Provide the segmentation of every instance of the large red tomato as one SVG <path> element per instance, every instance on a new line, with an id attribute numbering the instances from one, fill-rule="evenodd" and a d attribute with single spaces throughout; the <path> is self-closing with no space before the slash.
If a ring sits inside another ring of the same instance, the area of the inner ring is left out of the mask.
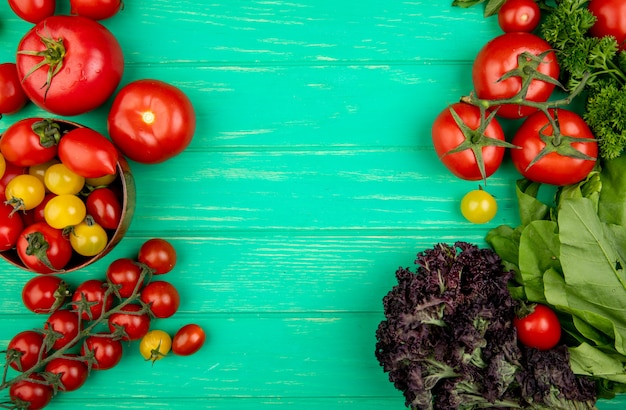
<path id="1" fill-rule="evenodd" d="M 556 56 L 549 43 L 532 33 L 520 32 L 513 32 L 503 34 L 489 41 L 479 52 L 473 63 L 472 74 L 473 83 L 476 94 L 479 98 L 492 100 L 501 99 L 506 99 L 514 97 L 522 90 L 523 79 L 519 72 L 503 80 L 504 75 L 518 69 L 522 71 L 533 70 L 552 79 L 548 81 L 532 79 L 525 95 L 525 99 L 537 102 L 547 101 L 555 87 L 555 83 L 559 76 L 560 69 Z M 499 116 L 506 118 L 522 118 L 537 110 L 533 108 L 511 104 L 500 105 L 497 112 Z M 519 56 L 526 52 L 531 58 L 523 58 Z M 519 66 L 520 61 L 524 67 Z"/>
<path id="2" fill-rule="evenodd" d="M 24 92 L 20 83 L 20 80 L 17 74 L 17 66 L 13 63 L 4 63 L 0 65 L 0 114 L 14 114 L 21 110 L 28 102 L 28 98 Z"/>
<path id="3" fill-rule="evenodd" d="M 26 267 L 38 273 L 47 274 L 62 270 L 67 264 L 71 258 L 72 254 L 72 250 L 70 242 L 60 229 L 54 229 L 44 222 L 37 222 L 25 228 L 21 233 L 16 245 L 18 255 Z"/>
<path id="4" fill-rule="evenodd" d="M 622 0 L 595 0 L 587 2 L 589 11 L 596 16 L 597 20 L 594 25 L 590 28 L 589 33 L 594 36 L 600 38 L 606 36 L 612 36 L 616 38 L 621 50 L 626 50 L 626 20 L 624 17 L 626 14 L 626 3 Z"/>
<path id="5" fill-rule="evenodd" d="M 108 131 L 111 138 L 118 148 L 129 158 L 137 162 L 150 164 L 162 162 L 182 152 L 190 143 L 194 134 L 196 125 L 196 118 L 193 106 L 188 97 L 178 88 L 170 84 L 157 80 L 146 79 L 132 82 L 123 87 L 116 96 L 108 116 Z"/>
<path id="6" fill-rule="evenodd" d="M 27 96 L 37 105 L 55 114 L 69 116 L 81 114 L 99 107 L 111 96 L 119 84 L 124 71 L 124 59 L 120 44 L 108 29 L 96 21 L 80 16 L 54 15 L 43 20 L 26 33 L 19 43 L 16 61 L 19 76 Z"/>

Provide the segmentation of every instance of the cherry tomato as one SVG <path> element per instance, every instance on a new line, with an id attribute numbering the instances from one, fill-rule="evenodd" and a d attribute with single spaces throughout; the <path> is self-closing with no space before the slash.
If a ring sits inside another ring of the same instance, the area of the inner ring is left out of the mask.
<path id="1" fill-rule="evenodd" d="M 85 219 L 86 215 L 86 207 L 84 202 L 78 197 L 72 194 L 64 194 L 62 195 L 58 195 L 50 199 L 45 206 L 44 211 L 45 220 L 47 224 L 56 229 L 63 229 L 68 227 L 77 225 Z"/>
<path id="2" fill-rule="evenodd" d="M 72 231 L 69 237 L 70 243 L 74 251 L 80 255 L 89 257 L 94 256 L 102 252 L 106 248 L 108 241 L 108 237 L 105 229 L 95 222 L 90 216 L 81 222 L 74 226 Z"/>
<path id="3" fill-rule="evenodd" d="M 106 187 L 110 185 L 117 178 L 117 174 L 112 174 L 97 178 L 86 178 L 85 181 L 86 184 L 91 187 L 96 188 Z"/>
<path id="4" fill-rule="evenodd" d="M 6 161 L 10 162 L 18 166 L 27 167 L 34 165 L 41 164 L 51 160 L 57 155 L 58 150 L 57 146 L 61 133 L 59 124 L 51 120 L 37 117 L 21 119 L 10 125 L 1 136 L 0 143 L 0 150 Z"/>
<path id="5" fill-rule="evenodd" d="M 79 15 L 85 17 L 95 20 L 103 20 L 112 17 L 118 13 L 122 7 L 123 4 L 121 0 L 70 0 L 71 14 Z"/>
<path id="6" fill-rule="evenodd" d="M 46 407 L 53 397 L 53 389 L 50 385 L 42 384 L 43 377 L 36 373 L 32 373 L 28 378 L 19 381 L 13 384 L 9 388 L 9 396 L 13 402 L 18 400 L 27 403 L 28 403 L 26 409 L 31 410 L 38 410 Z"/>
<path id="7" fill-rule="evenodd" d="M 149 331 L 151 319 L 149 314 L 146 312 L 141 314 L 142 307 L 136 304 L 127 304 L 118 312 L 114 313 L 109 317 L 108 324 L 110 331 L 113 332 L 119 327 L 123 328 L 125 334 L 122 338 L 122 340 L 137 340 L 141 338 Z"/>
<path id="8" fill-rule="evenodd" d="M 176 264 L 177 256 L 175 249 L 171 243 L 161 238 L 152 238 L 143 243 L 138 254 L 138 261 L 146 265 L 152 269 L 154 274 L 164 274 L 170 272 Z"/>
<path id="9" fill-rule="evenodd" d="M 29 166 L 27 172 L 29 174 L 35 176 L 41 180 L 45 186 L 45 172 L 53 165 L 61 163 L 57 158 L 54 158 L 44 163 Z"/>
<path id="10" fill-rule="evenodd" d="M 537 3 L 533 0 L 506 0 L 499 10 L 497 15 L 500 28 L 505 32 L 532 32 L 539 24 L 541 17 L 541 12 Z"/>
<path id="11" fill-rule="evenodd" d="M 34 313 L 43 314 L 49 314 L 55 311 L 63 305 L 70 295 L 69 285 L 59 277 L 54 275 L 39 275 L 33 277 L 27 281 L 22 290 L 22 300 L 26 308 Z"/>
<path id="12" fill-rule="evenodd" d="M 64 116 L 78 115 L 92 110 L 100 106 L 113 94 L 120 82 L 124 71 L 124 62 L 123 53 L 119 43 L 111 32 L 101 24 L 88 18 L 77 16 L 54 15 L 38 23 L 22 37 L 18 45 L 18 52 L 16 58 L 17 70 L 25 92 L 32 102 L 51 113 Z M 51 49 L 55 50 L 47 58 L 42 55 Z M 43 54 L 32 56 L 33 52 Z M 42 61 L 46 62 L 38 68 Z"/>
<path id="13" fill-rule="evenodd" d="M 96 279 L 89 279 L 78 285 L 73 294 L 72 299 L 73 310 L 81 310 L 83 320 L 99 319 L 103 313 L 109 311 L 113 305 L 113 295 L 107 292 L 108 286 L 106 282 Z"/>
<path id="14" fill-rule="evenodd" d="M 23 167 L 15 165 L 10 162 L 5 162 L 5 170 L 0 180 L 0 193 L 6 201 L 5 191 L 6 193 L 6 187 L 10 181 L 19 175 L 26 174 L 28 171 L 28 167 Z"/>
<path id="15" fill-rule="evenodd" d="M 7 361 L 13 369 L 20 371 L 25 371 L 30 369 L 38 363 L 39 357 L 45 358 L 47 355 L 45 350 L 42 352 L 44 344 L 44 335 L 34 330 L 26 330 L 15 335 L 9 342 L 7 349 Z M 19 357 L 14 360 L 9 360 L 10 351 L 20 352 Z"/>
<path id="16" fill-rule="evenodd" d="M 104 136 L 100 133 L 92 129 L 83 127 L 79 127 L 72 130 L 65 134 L 61 139 L 58 146 L 58 155 L 62 163 L 74 172 L 86 178 L 97 178 L 112 174 L 115 174 L 118 158 L 118 152 L 115 146 Z"/>
<path id="17" fill-rule="evenodd" d="M 56 0 L 8 0 L 9 5 L 15 14 L 22 19 L 31 23 L 36 24 L 55 13 L 56 5 Z"/>
<path id="18" fill-rule="evenodd" d="M 55 164 L 48 166 L 44 173 L 44 179 L 43 179 L 45 187 L 50 191 L 58 195 L 69 194 L 76 195 L 81 191 L 85 183 L 85 178 L 69 169 L 64 163 L 59 163 Z"/>
<path id="19" fill-rule="evenodd" d="M 17 69 L 15 63 L 4 63 L 0 65 L 0 115 L 11 115 L 20 111 L 29 101 L 21 86 L 19 78 L 17 74 Z"/>
<path id="20" fill-rule="evenodd" d="M 172 344 L 172 340 L 170 335 L 164 331 L 160 330 L 151 330 L 143 337 L 140 343 L 139 348 L 141 355 L 147 360 L 154 362 L 161 359 L 167 355 L 171 349 Z"/>
<path id="21" fill-rule="evenodd" d="M 78 360 L 78 356 L 74 354 L 70 354 L 63 357 L 56 358 L 50 361 L 45 367 L 45 371 L 55 374 L 60 375 L 60 380 L 63 386 L 58 390 L 65 391 L 74 391 L 80 388 L 85 382 L 88 376 L 88 366 L 82 361 Z"/>
<path id="22" fill-rule="evenodd" d="M 58 333 L 59 337 L 55 339 L 51 349 L 57 350 L 62 348 L 71 344 L 78 335 L 80 331 L 79 315 L 77 313 L 67 309 L 59 309 L 50 314 L 43 328 L 52 330 L 54 333 Z"/>
<path id="23" fill-rule="evenodd" d="M 19 258 L 27 268 L 39 273 L 45 274 L 60 271 L 65 267 L 71 258 L 72 254 L 72 249 L 68 239 L 63 234 L 62 230 L 52 228 L 44 222 L 38 222 L 26 227 L 20 235 L 16 247 Z"/>
<path id="24" fill-rule="evenodd" d="M 455 103 L 441 112 L 436 118 L 432 126 L 432 139 L 435 150 L 443 164 L 457 177 L 467 180 L 478 180 L 483 179 L 479 163 L 474 153 L 470 148 L 457 152 L 450 152 L 464 143 L 469 143 L 473 139 L 478 138 L 478 133 L 481 122 L 480 110 L 475 106 L 464 103 Z M 504 156 L 505 148 L 499 144 L 505 140 L 504 132 L 497 120 L 493 118 L 485 129 L 483 141 L 490 144 L 482 147 L 482 161 L 484 168 L 485 178 L 491 176 L 500 166 Z M 466 136 L 452 114 L 452 109 L 462 122 L 462 126 L 474 130 L 471 135 Z"/>
<path id="25" fill-rule="evenodd" d="M 89 336 L 85 339 L 82 347 L 81 348 L 81 355 L 86 356 L 90 351 L 93 356 L 94 361 L 92 364 L 92 369 L 103 370 L 107 370 L 112 368 L 118 364 L 122 357 L 123 353 L 123 347 L 121 342 L 112 338 L 110 334 L 104 333 L 100 333 Z"/>
<path id="26" fill-rule="evenodd" d="M 119 286 L 118 293 L 121 298 L 128 298 L 133 294 L 135 290 L 139 291 L 144 283 L 141 283 L 143 267 L 130 258 L 119 258 L 112 262 L 108 267 L 106 273 L 106 277 L 110 284 L 117 286 Z"/>
<path id="27" fill-rule="evenodd" d="M 43 201 L 35 208 L 31 210 L 21 214 L 23 220 L 25 225 L 30 225 L 36 222 L 45 222 L 45 207 L 50 200 L 57 195 L 52 193 L 47 193 L 44 197 Z"/>
<path id="28" fill-rule="evenodd" d="M 612 36 L 616 39 L 621 51 L 626 49 L 626 22 L 623 17 L 626 13 L 626 2 L 619 0 L 594 0 L 588 2 L 587 6 L 589 10 L 597 19 L 594 25 L 590 28 L 589 32 L 592 36 L 600 38 L 607 36 Z"/>
<path id="29" fill-rule="evenodd" d="M 537 159 L 540 154 L 549 143 L 551 147 L 556 141 L 553 128 L 545 114 L 541 112 L 537 112 L 526 119 L 518 129 L 513 138 L 512 143 L 522 148 L 511 152 L 512 162 L 521 175 L 532 181 L 559 186 L 576 183 L 584 179 L 595 166 L 598 153 L 598 145 L 591 130 L 579 115 L 569 110 L 559 109 L 558 111 L 550 110 L 550 114 L 553 118 L 557 115 L 561 135 L 571 139 L 571 147 L 592 159 L 575 158 L 556 152 L 551 152 Z M 557 145 L 564 147 L 568 141 L 562 139 Z"/>
<path id="30" fill-rule="evenodd" d="M 28 174 L 23 174 L 15 177 L 7 183 L 5 190 L 5 197 L 8 204 L 12 205 L 15 210 L 21 210 L 23 211 L 33 209 L 42 202 L 45 196 L 45 187 L 38 178 Z"/>
<path id="31" fill-rule="evenodd" d="M 522 78 L 518 75 L 501 80 L 503 75 L 519 68 L 522 72 L 532 68 L 542 74 L 557 80 L 559 76 L 560 69 L 556 56 L 549 43 L 532 33 L 517 32 L 503 34 L 488 42 L 479 52 L 473 63 L 472 72 L 472 78 L 476 94 L 479 98 L 488 100 L 511 98 L 517 95 L 522 89 Z M 555 84 L 543 80 L 533 79 L 528 88 L 525 98 L 530 101 L 541 102 L 547 101 L 555 88 Z M 522 118 L 536 111 L 535 108 L 510 104 L 500 105 L 496 114 L 505 118 Z M 520 55 L 525 52 L 537 58 L 535 62 L 529 59 L 523 59 L 525 68 L 519 67 Z M 537 57 L 546 53 L 544 57 Z"/>
<path id="32" fill-rule="evenodd" d="M 140 297 L 142 301 L 150 306 L 150 310 L 155 317 L 160 318 L 166 318 L 172 316 L 178 310 L 180 303 L 180 297 L 176 288 L 168 282 L 164 281 L 153 281 L 146 285 L 141 292 Z"/>
<path id="33" fill-rule="evenodd" d="M 206 339 L 206 335 L 203 329 L 198 324 L 187 324 L 179 329 L 174 336 L 172 344 L 172 352 L 177 355 L 181 355 L 185 356 L 194 354 L 202 347 Z"/>
<path id="34" fill-rule="evenodd" d="M 179 154 L 189 145 L 195 132 L 196 122 L 195 111 L 189 98 L 177 87 L 158 80 L 145 79 L 132 82 L 124 86 L 115 97 L 108 118 L 108 131 L 114 143 L 128 158 L 141 163 L 159 163 Z"/>
<path id="35" fill-rule="evenodd" d="M 561 335 L 561 328 L 560 323 L 556 314 L 551 308 L 541 304 L 535 304 L 530 306 L 531 312 L 521 317 L 514 317 L 514 326 L 517 332 L 518 340 L 524 345 L 541 350 L 548 350 L 554 347 L 559 343 Z"/>
<path id="36" fill-rule="evenodd" d="M 87 197 L 85 202 L 88 214 L 92 216 L 95 222 L 102 226 L 103 228 L 112 230 L 117 228 L 121 220 L 122 214 L 122 205 L 114 191 L 105 187 L 93 190 Z"/>
<path id="37" fill-rule="evenodd" d="M 15 213 L 13 207 L 4 203 L 0 203 L 0 252 L 13 249 L 16 245 L 20 235 L 24 228 L 23 219 L 19 213 Z"/>
<path id="38" fill-rule="evenodd" d="M 469 192 L 463 197 L 460 206 L 462 214 L 469 222 L 479 224 L 486 223 L 493 219 L 497 212 L 497 204 L 495 198 L 487 192 L 481 189 L 477 189 Z"/>

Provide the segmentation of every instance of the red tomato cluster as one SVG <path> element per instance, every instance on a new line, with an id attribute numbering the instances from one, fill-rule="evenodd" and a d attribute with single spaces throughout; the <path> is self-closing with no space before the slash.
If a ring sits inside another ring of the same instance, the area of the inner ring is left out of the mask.
<path id="1" fill-rule="evenodd" d="M 598 153 L 598 145 L 589 127 L 578 114 L 565 108 L 548 107 L 548 101 L 553 95 L 559 79 L 560 68 L 555 54 L 547 42 L 532 32 L 536 27 L 541 16 L 534 0 L 507 0 L 498 12 L 499 23 L 504 32 L 487 43 L 478 53 L 473 63 L 472 78 L 474 93 L 440 112 L 432 125 L 432 140 L 436 152 L 445 166 L 459 178 L 474 181 L 488 178 L 501 166 L 506 149 L 510 149 L 513 164 L 523 177 L 536 182 L 560 186 L 581 182 L 595 166 Z M 507 139 L 501 121 L 522 120 L 522 124 Z"/>
<path id="2" fill-rule="evenodd" d="M 53 397 L 55 389 L 54 382 L 50 382 L 50 374 L 59 376 L 58 390 L 68 392 L 80 388 L 87 379 L 90 369 L 103 370 L 111 369 L 118 364 L 122 357 L 124 349 L 123 341 L 137 341 L 147 335 L 155 319 L 171 317 L 179 309 L 180 295 L 172 284 L 164 280 L 154 280 L 154 275 L 162 275 L 172 270 L 176 263 L 176 251 L 168 241 L 156 237 L 143 243 L 136 258 L 120 258 L 109 264 L 104 279 L 87 279 L 71 290 L 69 285 L 57 275 L 36 275 L 26 283 L 22 292 L 22 300 L 27 310 L 46 316 L 41 330 L 27 330 L 19 333 L 12 338 L 6 350 L 6 363 L 15 370 L 22 373 L 23 377 L 10 385 L 10 398 L 15 402 L 30 402 L 29 409 L 43 408 Z M 198 351 L 204 343 L 206 337 L 202 328 L 194 323 L 182 327 L 176 332 L 172 346 L 173 353 L 179 355 L 189 355 Z"/>

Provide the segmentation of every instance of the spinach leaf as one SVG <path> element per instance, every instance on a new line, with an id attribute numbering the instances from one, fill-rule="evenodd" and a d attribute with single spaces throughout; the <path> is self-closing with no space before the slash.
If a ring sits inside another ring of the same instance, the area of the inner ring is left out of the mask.
<path id="1" fill-rule="evenodd" d="M 528 224 L 522 232 L 519 247 L 519 266 L 522 282 L 525 288 L 526 295 L 529 301 L 540 303 L 546 303 L 546 298 L 544 294 L 543 274 L 549 269 L 561 271 L 559 259 L 559 245 L 558 230 L 556 222 L 543 220 L 537 220 Z"/>

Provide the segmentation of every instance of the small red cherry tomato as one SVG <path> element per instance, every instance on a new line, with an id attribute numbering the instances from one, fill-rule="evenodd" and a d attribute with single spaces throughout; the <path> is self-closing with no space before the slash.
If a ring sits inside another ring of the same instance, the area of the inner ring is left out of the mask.
<path id="1" fill-rule="evenodd" d="M 20 79 L 17 74 L 17 69 L 15 63 L 4 63 L 0 65 L 0 115 L 11 115 L 16 113 L 22 109 L 27 104 L 29 100 L 22 88 Z"/>
<path id="2" fill-rule="evenodd" d="M 17 400 L 28 403 L 27 410 L 38 410 L 46 407 L 51 400 L 54 394 L 52 386 L 42 383 L 44 377 L 37 373 L 33 373 L 28 378 L 19 381 L 11 385 L 9 389 L 9 396 L 13 402 Z"/>
<path id="3" fill-rule="evenodd" d="M 80 331 L 79 320 L 78 314 L 68 309 L 62 309 L 54 312 L 49 316 L 45 324 L 44 328 L 53 330 L 55 333 L 59 333 L 60 337 L 55 340 L 52 347 L 55 351 L 71 344 L 78 335 Z"/>
<path id="4" fill-rule="evenodd" d="M 122 206 L 115 192 L 109 188 L 104 187 L 102 188 L 98 188 L 89 193 L 85 202 L 88 215 L 91 215 L 95 222 L 106 229 L 116 229 L 120 222 L 122 214 Z"/>
<path id="5" fill-rule="evenodd" d="M 177 260 L 177 255 L 175 249 L 171 243 L 161 238 L 153 238 L 143 243 L 138 254 L 138 261 L 146 265 L 154 271 L 152 273 L 157 275 L 167 273 L 171 271 L 175 265 Z"/>
<path id="6" fill-rule="evenodd" d="M 177 355 L 187 356 L 195 353 L 202 347 L 206 339 L 206 335 L 203 329 L 198 324 L 187 324 L 178 330 L 173 338 L 172 347 L 172 352 Z"/>
<path id="7" fill-rule="evenodd" d="M 88 375 L 88 366 L 83 361 L 75 359 L 79 356 L 73 354 L 72 354 L 52 359 L 45 367 L 45 371 L 48 372 L 59 375 L 62 386 L 59 390 L 64 391 L 74 391 L 81 387 L 87 379 Z"/>
<path id="8" fill-rule="evenodd" d="M 45 350 L 42 352 L 44 341 L 44 336 L 42 333 L 32 330 L 26 330 L 15 335 L 9 342 L 7 349 L 7 361 L 13 369 L 20 371 L 25 371 L 30 369 L 38 363 L 39 357 L 45 358 L 47 354 Z M 19 357 L 9 361 L 9 357 L 12 353 L 10 352 L 19 352 Z"/>
<path id="9" fill-rule="evenodd" d="M 0 205 L 0 252 L 8 250 L 15 247 L 22 231 L 23 231 L 24 227 L 22 216 L 18 213 L 14 213 L 14 207 L 2 202 Z"/>
<path id="10" fill-rule="evenodd" d="M 142 277 L 143 267 L 130 258 L 119 258 L 111 263 L 108 267 L 106 273 L 107 279 L 111 285 L 119 286 L 118 293 L 121 298 L 127 298 L 131 296 L 135 290 L 140 290 L 144 283 L 138 283 Z"/>
<path id="11" fill-rule="evenodd" d="M 56 7 L 56 0 L 8 0 L 9 5 L 15 14 L 22 19 L 28 22 L 35 24 L 50 16 L 54 15 Z"/>
<path id="12" fill-rule="evenodd" d="M 506 0 L 498 12 L 498 22 L 501 29 L 505 32 L 532 32 L 539 24 L 541 17 L 541 12 L 537 3 L 533 0 Z"/>
<path id="13" fill-rule="evenodd" d="M 93 354 L 94 363 L 92 363 L 92 369 L 105 370 L 110 369 L 117 365 L 121 359 L 123 354 L 123 347 L 121 341 L 113 339 L 110 334 L 104 333 L 99 333 L 87 337 L 84 342 L 81 348 L 81 355 L 85 356 L 89 353 Z"/>
<path id="14" fill-rule="evenodd" d="M 82 16 L 95 20 L 103 20 L 112 17 L 119 12 L 122 7 L 123 2 L 120 0 L 70 0 L 71 14 Z"/>
<path id="15" fill-rule="evenodd" d="M 60 229 L 55 229 L 51 227 L 44 222 L 38 222 L 26 227 L 21 234 L 16 245 L 18 255 L 26 267 L 38 273 L 47 274 L 63 270 L 73 255 L 71 244 Z"/>
<path id="16" fill-rule="evenodd" d="M 150 310 L 156 318 L 166 318 L 172 316 L 178 310 L 180 303 L 180 297 L 176 288 L 168 282 L 164 281 L 153 281 L 146 285 L 141 292 L 140 297 L 142 301 L 150 306 Z"/>
<path id="17" fill-rule="evenodd" d="M 82 319 L 85 320 L 99 319 L 103 312 L 110 310 L 113 304 L 113 293 L 107 293 L 108 284 L 104 281 L 97 279 L 89 279 L 78 285 L 73 294 L 72 299 L 72 303 L 75 310 L 77 310 L 81 304 L 84 304 L 83 300 L 86 302 L 85 309 L 82 309 Z"/>
<path id="18" fill-rule="evenodd" d="M 148 312 L 140 313 L 142 307 L 136 304 L 129 304 L 120 309 L 120 311 L 112 314 L 108 320 L 108 325 L 111 332 L 115 331 L 118 326 L 124 328 L 126 335 L 121 338 L 124 340 L 136 340 L 140 339 L 149 331 L 151 319 Z"/>
<path id="19" fill-rule="evenodd" d="M 561 335 L 561 328 L 560 323 L 556 314 L 551 308 L 541 304 L 535 304 L 530 306 L 531 312 L 521 317 L 514 317 L 514 326 L 517 331 L 518 340 L 526 346 L 542 350 L 547 350 L 553 348 L 559 343 Z"/>
<path id="20" fill-rule="evenodd" d="M 68 284 L 59 277 L 54 275 L 37 275 L 27 281 L 22 290 L 22 300 L 26 308 L 35 313 L 51 313 L 61 307 L 70 294 L 69 288 Z"/>

